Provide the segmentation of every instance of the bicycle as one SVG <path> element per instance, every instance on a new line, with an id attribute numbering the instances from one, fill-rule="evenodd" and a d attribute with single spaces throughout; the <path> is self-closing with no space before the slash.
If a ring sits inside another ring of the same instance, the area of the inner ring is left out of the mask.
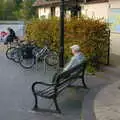
<path id="1" fill-rule="evenodd" d="M 22 67 L 27 69 L 31 68 L 36 64 L 39 62 L 45 61 L 46 64 L 50 66 L 54 66 L 58 64 L 58 54 L 56 52 L 52 51 L 48 48 L 49 47 L 45 45 L 43 48 L 42 48 L 37 47 L 33 48 L 32 55 L 33 55 L 31 60 L 31 58 L 26 58 L 23 54 L 20 58 L 20 62 L 19 62 Z M 32 62 L 29 62 L 30 61 Z"/>
<path id="2" fill-rule="evenodd" d="M 16 59 L 18 55 L 16 54 L 18 54 L 18 50 L 22 44 L 21 43 L 23 42 L 19 42 L 17 41 L 15 42 L 11 45 L 9 46 L 6 52 L 6 56 L 7 58 L 16 62 L 18 62 L 18 58 L 16 61 L 15 57 Z"/>
<path id="3" fill-rule="evenodd" d="M 24 41 L 18 41 L 20 42 L 17 41 L 15 45 L 16 46 L 12 46 L 7 49 L 6 53 L 6 57 L 11 60 L 12 60 L 17 63 L 19 63 L 20 57 L 22 55 L 22 51 L 27 47 L 29 47 L 27 46 L 34 47 L 32 45 L 28 43 L 26 44 L 25 45 Z"/>

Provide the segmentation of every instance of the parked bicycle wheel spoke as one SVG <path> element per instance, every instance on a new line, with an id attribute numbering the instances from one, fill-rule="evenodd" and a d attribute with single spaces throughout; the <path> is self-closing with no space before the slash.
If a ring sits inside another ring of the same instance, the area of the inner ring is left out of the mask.
<path id="1" fill-rule="evenodd" d="M 20 52 L 19 48 L 16 48 L 14 51 L 14 53 L 12 59 L 14 62 L 18 63 L 20 58 Z"/>
<path id="2" fill-rule="evenodd" d="M 9 59 L 13 59 L 14 57 L 14 53 L 15 47 L 10 47 L 12 48 L 8 48 L 6 52 L 6 57 Z"/>
<path id="3" fill-rule="evenodd" d="M 35 58 L 34 57 L 30 58 L 23 58 L 23 56 L 21 56 L 20 60 L 20 64 L 22 67 L 27 69 L 32 68 L 35 63 Z"/>
<path id="4" fill-rule="evenodd" d="M 54 66 L 58 64 L 58 56 L 53 54 L 50 54 L 46 56 L 45 59 L 45 63 L 50 66 Z"/>

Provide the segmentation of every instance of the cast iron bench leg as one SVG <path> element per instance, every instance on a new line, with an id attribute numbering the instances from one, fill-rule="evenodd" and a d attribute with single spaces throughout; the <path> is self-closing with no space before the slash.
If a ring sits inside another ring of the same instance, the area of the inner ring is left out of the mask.
<path id="1" fill-rule="evenodd" d="M 35 102 L 34 107 L 32 108 L 37 109 L 38 107 L 38 102 L 36 94 L 34 94 Z"/>
<path id="2" fill-rule="evenodd" d="M 36 85 L 34 83 L 32 86 L 32 91 L 34 96 L 35 102 L 33 109 L 37 109 L 38 107 L 38 103 L 37 96 L 35 92 L 34 86 Z"/>
<path id="3" fill-rule="evenodd" d="M 57 102 L 57 98 L 53 98 L 54 103 L 56 108 L 56 111 L 58 111 L 58 113 L 61 113 L 61 111 L 59 107 Z"/>
<path id="4" fill-rule="evenodd" d="M 85 89 L 89 89 L 88 88 L 85 82 L 84 76 L 82 76 L 82 82 Z"/>

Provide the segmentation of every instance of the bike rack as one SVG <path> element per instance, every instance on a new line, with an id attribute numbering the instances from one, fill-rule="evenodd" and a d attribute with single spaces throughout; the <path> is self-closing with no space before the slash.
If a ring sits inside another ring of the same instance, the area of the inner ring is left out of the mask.
<path id="1" fill-rule="evenodd" d="M 45 61 L 46 57 L 44 57 L 44 62 L 43 60 L 44 64 L 44 73 L 46 73 L 47 65 Z"/>
<path id="2" fill-rule="evenodd" d="M 45 55 L 44 59 L 43 64 L 44 62 L 44 72 L 45 74 L 47 70 L 47 66 L 48 66 L 45 61 L 46 57 Z M 59 68 L 59 65 L 56 66 L 58 71 Z"/>

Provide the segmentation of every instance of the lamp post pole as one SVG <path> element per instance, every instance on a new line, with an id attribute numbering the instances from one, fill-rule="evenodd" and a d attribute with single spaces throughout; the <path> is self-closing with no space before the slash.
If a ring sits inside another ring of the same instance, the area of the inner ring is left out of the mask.
<path id="1" fill-rule="evenodd" d="M 60 47 L 59 60 L 59 67 L 62 68 L 64 67 L 64 0 L 61 0 L 60 5 Z"/>

